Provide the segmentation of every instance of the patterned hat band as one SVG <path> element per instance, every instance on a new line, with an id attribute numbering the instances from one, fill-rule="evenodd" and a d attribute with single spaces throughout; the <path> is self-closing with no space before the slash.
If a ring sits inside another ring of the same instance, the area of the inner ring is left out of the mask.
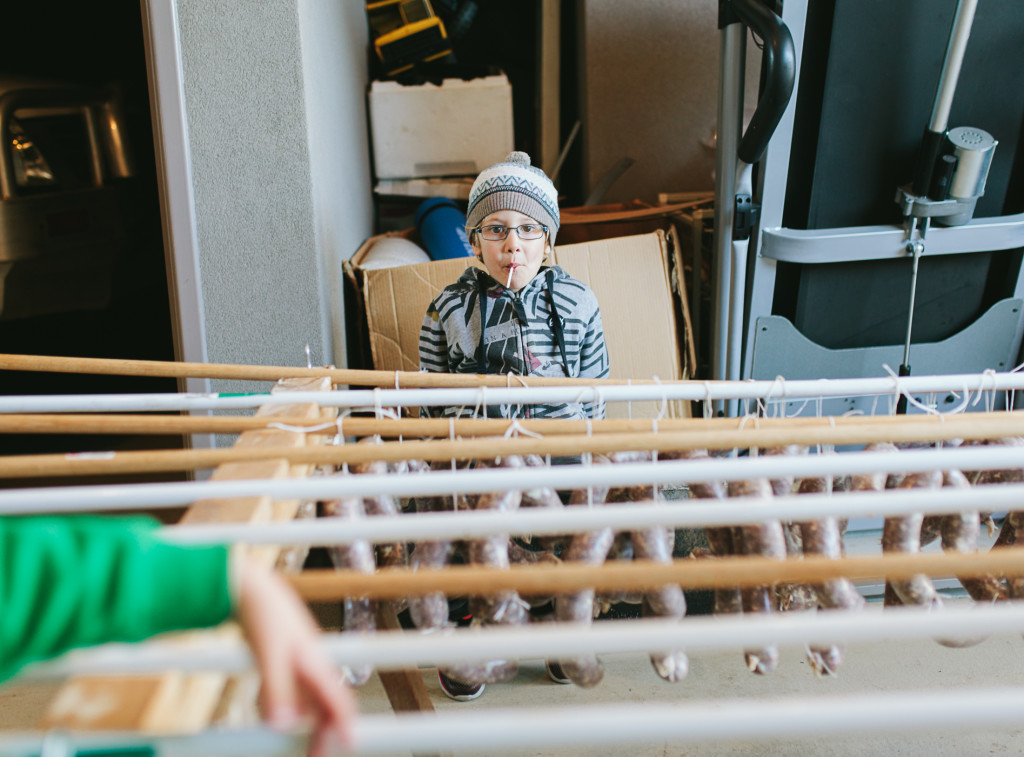
<path id="1" fill-rule="evenodd" d="M 478 227 L 483 220 L 492 213 L 504 210 L 516 211 L 528 216 L 548 228 L 548 240 L 552 247 L 559 225 L 557 216 L 553 217 L 550 211 L 532 195 L 520 189 L 512 187 L 505 187 L 490 192 L 479 198 L 472 208 L 467 218 L 467 237 L 471 238 L 472 230 Z"/>

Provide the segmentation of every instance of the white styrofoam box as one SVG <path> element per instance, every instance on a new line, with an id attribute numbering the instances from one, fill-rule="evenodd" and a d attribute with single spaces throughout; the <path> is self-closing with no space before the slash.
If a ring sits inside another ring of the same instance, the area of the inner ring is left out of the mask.
<path id="1" fill-rule="evenodd" d="M 462 175 L 472 175 L 501 160 L 512 150 L 514 142 L 511 87 L 506 77 L 502 74 L 472 79 L 446 79 L 439 85 L 429 83 L 407 87 L 393 81 L 373 81 L 369 94 L 369 110 L 376 179 L 391 179 Z"/>

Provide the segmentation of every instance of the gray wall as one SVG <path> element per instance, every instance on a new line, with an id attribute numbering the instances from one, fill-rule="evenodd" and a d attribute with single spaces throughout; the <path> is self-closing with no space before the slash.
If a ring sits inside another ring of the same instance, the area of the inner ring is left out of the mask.
<path id="1" fill-rule="evenodd" d="M 584 0 L 580 10 L 581 104 L 585 156 L 582 181 L 589 192 L 623 156 L 637 161 L 613 184 L 603 201 L 620 202 L 636 198 L 655 202 L 658 192 L 711 191 L 715 182 L 713 140 L 717 116 L 720 33 L 717 28 L 718 0 Z M 756 94 L 759 51 L 748 42 L 747 51 L 747 102 Z"/>
<path id="2" fill-rule="evenodd" d="M 340 263 L 371 233 L 372 213 L 364 107 L 366 30 L 363 8 L 357 3 L 316 0 L 179 0 L 177 8 L 197 237 L 200 281 L 209 362 L 291 365 L 305 364 L 305 344 L 310 344 L 313 364 L 337 363 L 344 358 Z"/>
<path id="3" fill-rule="evenodd" d="M 365 102 L 368 75 L 367 56 L 368 36 L 364 3 L 317 0 L 298 0 L 310 155 L 314 224 L 322 281 L 327 285 L 322 294 L 330 305 L 324 314 L 328 318 L 334 364 L 344 365 L 346 352 L 343 307 L 342 264 L 372 232 L 374 214 Z"/>

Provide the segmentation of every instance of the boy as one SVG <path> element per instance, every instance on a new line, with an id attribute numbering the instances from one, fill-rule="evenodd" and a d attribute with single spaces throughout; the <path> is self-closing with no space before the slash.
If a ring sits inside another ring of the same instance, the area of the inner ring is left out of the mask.
<path id="1" fill-rule="evenodd" d="M 438 372 L 607 378 L 609 362 L 597 298 L 587 286 L 571 277 L 559 267 L 545 265 L 559 226 L 557 190 L 543 171 L 533 166 L 527 153 L 513 151 L 503 161 L 482 171 L 472 186 L 467 211 L 466 234 L 483 269 L 470 265 L 456 282 L 444 288 L 427 309 L 419 339 L 420 370 Z M 573 403 L 488 406 L 483 411 L 487 417 L 581 419 L 604 417 L 604 403 Z M 481 694 L 485 684 L 456 681 L 438 670 L 443 693 L 456 700 L 473 700 Z M 556 683 L 570 682 L 556 662 L 547 662 L 548 674 Z M 447 416 L 472 415 L 472 408 L 449 407 L 432 411 Z"/>
<path id="2" fill-rule="evenodd" d="M 436 372 L 607 378 L 609 364 L 598 303 L 592 291 L 556 266 L 545 265 L 559 226 L 557 191 L 543 171 L 531 165 L 527 153 L 512 152 L 501 162 L 483 170 L 474 183 L 469 198 L 466 232 L 475 253 L 485 270 L 472 266 L 435 298 L 427 310 L 419 340 L 420 370 Z M 494 406 L 484 409 L 488 417 L 585 419 L 604 417 L 604 407 L 591 402 L 524 406 Z M 446 416 L 472 413 L 472 409 L 452 407 L 437 412 Z"/>

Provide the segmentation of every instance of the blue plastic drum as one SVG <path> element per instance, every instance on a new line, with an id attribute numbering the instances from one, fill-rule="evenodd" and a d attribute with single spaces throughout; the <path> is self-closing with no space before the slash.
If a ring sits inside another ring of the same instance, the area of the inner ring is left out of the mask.
<path id="1" fill-rule="evenodd" d="M 473 256 L 473 251 L 465 232 L 466 216 L 451 198 L 436 197 L 427 199 L 419 205 L 415 217 L 415 223 L 422 242 L 432 260 L 437 260 Z"/>

